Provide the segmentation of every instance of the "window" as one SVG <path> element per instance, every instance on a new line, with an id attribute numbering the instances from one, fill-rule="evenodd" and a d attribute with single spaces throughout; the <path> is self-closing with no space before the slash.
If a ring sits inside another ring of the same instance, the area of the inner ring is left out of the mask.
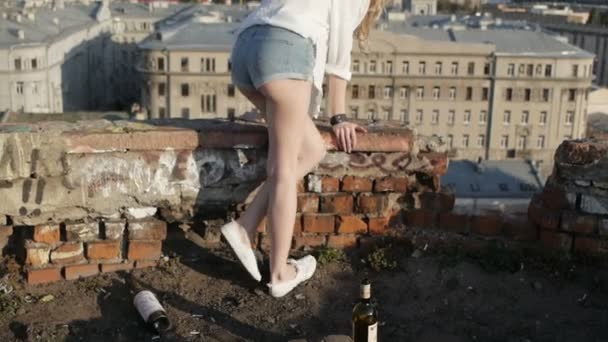
<path id="1" fill-rule="evenodd" d="M 227 65 L 227 67 L 228 71 L 232 71 L 232 64 L 230 60 L 228 60 Z"/>
<path id="2" fill-rule="evenodd" d="M 420 62 L 419 65 L 419 74 L 424 75 L 426 74 L 426 63 L 424 62 Z"/>
<path id="3" fill-rule="evenodd" d="M 518 139 L 517 144 L 517 148 L 520 150 L 525 150 L 527 146 L 527 137 L 525 136 L 519 136 Z"/>
<path id="4" fill-rule="evenodd" d="M 448 147 L 448 148 L 452 149 L 453 147 L 453 136 L 454 135 L 450 134 L 448 135 L 447 136 L 446 143 Z"/>
<path id="5" fill-rule="evenodd" d="M 515 74 L 515 64 L 509 64 L 507 70 L 507 75 L 510 76 L 514 76 Z"/>
<path id="6" fill-rule="evenodd" d="M 352 67 L 352 71 L 358 73 L 360 70 L 360 64 L 359 60 L 353 60 Z"/>
<path id="7" fill-rule="evenodd" d="M 423 99 L 424 97 L 424 87 L 418 87 L 416 91 L 416 98 L 419 99 Z"/>
<path id="8" fill-rule="evenodd" d="M 438 100 L 439 100 L 440 96 L 440 88 L 438 87 L 434 87 L 433 90 L 433 99 Z"/>
<path id="9" fill-rule="evenodd" d="M 539 123 L 541 125 L 545 125 L 547 122 L 548 113 L 546 111 L 542 111 L 540 112 Z"/>
<path id="10" fill-rule="evenodd" d="M 358 99 L 359 97 L 359 86 L 357 85 L 353 85 L 352 88 L 352 93 L 351 95 L 352 99 Z"/>
<path id="11" fill-rule="evenodd" d="M 479 135 L 477 139 L 477 146 L 480 147 L 484 147 L 485 145 L 485 135 Z"/>
<path id="12" fill-rule="evenodd" d="M 489 88 L 485 87 L 483 88 L 482 89 L 482 101 L 488 101 L 489 97 Z"/>
<path id="13" fill-rule="evenodd" d="M 509 147 L 509 136 L 507 135 L 502 135 L 501 138 L 500 143 L 500 147 L 505 149 Z"/>
<path id="14" fill-rule="evenodd" d="M 475 73 L 475 64 L 474 62 L 470 62 L 469 61 L 468 66 L 467 71 L 468 69 L 468 75 L 474 75 Z"/>
<path id="15" fill-rule="evenodd" d="M 467 101 L 471 101 L 473 97 L 473 88 L 471 87 L 467 87 L 466 90 L 466 99 Z"/>
<path id="16" fill-rule="evenodd" d="M 491 65 L 489 63 L 485 63 L 484 66 L 484 75 L 490 75 L 491 71 Z"/>
<path id="17" fill-rule="evenodd" d="M 545 68 L 545 77 L 551 77 L 552 75 L 552 65 L 546 65 Z"/>
<path id="18" fill-rule="evenodd" d="M 388 99 L 392 98 L 393 94 L 393 90 L 392 86 L 385 86 L 384 89 L 384 99 Z"/>
<path id="19" fill-rule="evenodd" d="M 351 118 L 358 118 L 359 114 L 359 108 L 356 106 L 351 106 Z"/>
<path id="20" fill-rule="evenodd" d="M 537 141 L 537 148 L 542 149 L 545 147 L 545 136 L 543 135 L 539 135 Z"/>
<path id="21" fill-rule="evenodd" d="M 182 83 L 181 86 L 181 96 L 184 97 L 188 97 L 189 95 L 189 84 L 185 83 Z"/>
<path id="22" fill-rule="evenodd" d="M 416 113 L 416 122 L 417 124 L 421 124 L 423 121 L 423 111 L 421 110 L 417 110 Z"/>
<path id="23" fill-rule="evenodd" d="M 511 120 L 511 111 L 505 111 L 503 115 L 503 124 L 508 125 L 510 124 Z"/>
<path id="24" fill-rule="evenodd" d="M 525 64 L 520 64 L 519 67 L 518 73 L 519 75 L 523 75 L 525 72 Z"/>
<path id="25" fill-rule="evenodd" d="M 158 114 L 160 119 L 164 119 L 166 115 L 166 111 L 164 107 L 159 107 L 158 110 Z"/>
<path id="26" fill-rule="evenodd" d="M 450 87 L 449 92 L 449 96 L 450 100 L 455 100 L 456 98 L 456 88 L 454 87 Z"/>
<path id="27" fill-rule="evenodd" d="M 469 136 L 470 135 L 466 134 L 464 136 L 463 134 L 462 146 L 465 147 L 469 147 Z"/>
<path id="28" fill-rule="evenodd" d="M 31 65 L 32 69 L 37 69 L 38 67 L 37 59 L 35 58 L 34 57 L 31 61 Z"/>
<path id="29" fill-rule="evenodd" d="M 546 88 L 543 88 L 542 91 L 542 98 L 543 102 L 549 102 L 550 100 L 550 89 Z"/>
<path id="30" fill-rule="evenodd" d="M 22 66 L 23 67 L 21 58 L 18 58 L 14 60 L 14 66 L 15 70 L 22 70 Z"/>
<path id="31" fill-rule="evenodd" d="M 215 72 L 215 58 L 201 58 L 201 68 L 200 66 L 201 72 Z"/>
<path id="32" fill-rule="evenodd" d="M 468 110 L 464 112 L 464 116 L 463 121 L 465 125 L 468 125 L 470 123 L 471 117 L 471 112 L 472 111 Z"/>
<path id="33" fill-rule="evenodd" d="M 506 183 L 499 183 L 499 190 L 502 192 L 508 192 L 509 190 L 508 184 Z"/>
<path id="34" fill-rule="evenodd" d="M 186 107 L 185 107 L 181 109 L 181 117 L 184 119 L 190 119 L 190 108 Z"/>
<path id="35" fill-rule="evenodd" d="M 216 95 L 201 95 L 201 108 L 202 112 L 215 113 L 216 111 Z"/>
<path id="36" fill-rule="evenodd" d="M 374 99 L 375 97 L 375 87 L 374 85 L 370 85 L 369 87 L 368 94 L 368 98 L 370 99 Z"/>
<path id="37" fill-rule="evenodd" d="M 371 60 L 373 61 L 370 61 L 369 68 L 369 73 L 376 73 L 377 67 L 376 61 L 375 60 Z"/>
<path id="38" fill-rule="evenodd" d="M 437 110 L 433 110 L 432 114 L 432 118 L 431 123 L 434 124 L 438 124 L 439 122 L 439 111 Z"/>
<path id="39" fill-rule="evenodd" d="M 165 96 L 166 90 L 166 84 L 163 82 L 158 84 L 158 96 Z"/>
<path id="40" fill-rule="evenodd" d="M 523 111 L 522 113 L 521 120 L 521 124 L 528 124 L 529 122 L 529 111 Z"/>
<path id="41" fill-rule="evenodd" d="M 442 73 L 442 63 L 440 62 L 436 62 L 435 65 L 435 75 L 441 75 Z"/>
<path id="42" fill-rule="evenodd" d="M 486 124 L 487 120 L 487 111 L 483 110 L 480 112 L 480 116 L 479 123 L 482 125 Z"/>
<path id="43" fill-rule="evenodd" d="M 543 69 L 543 65 L 542 64 L 538 64 L 536 67 L 536 72 L 534 73 L 538 76 L 542 76 Z"/>
<path id="44" fill-rule="evenodd" d="M 512 101 L 513 99 L 513 89 L 511 88 L 507 88 L 506 91 L 505 96 L 505 100 L 508 101 Z"/>
<path id="45" fill-rule="evenodd" d="M 526 88 L 525 90 L 524 88 L 524 100 L 525 102 L 529 102 L 531 99 L 531 90 L 530 88 Z"/>
<path id="46" fill-rule="evenodd" d="M 578 77 L 579 71 L 579 65 L 575 64 L 573 65 L 572 66 L 572 76 L 574 77 Z"/>
<path id="47" fill-rule="evenodd" d="M 24 91 L 24 82 L 16 82 L 16 93 L 20 95 L 22 95 Z"/>
<path id="48" fill-rule="evenodd" d="M 400 112 L 400 118 L 401 122 L 406 123 L 408 120 L 408 113 L 406 109 L 402 109 Z"/>
<path id="49" fill-rule="evenodd" d="M 409 75 L 410 69 L 409 67 L 410 65 L 408 61 L 403 61 L 402 64 L 402 73 L 407 75 L 408 73 Z"/>
<path id="50" fill-rule="evenodd" d="M 386 73 L 391 74 L 393 73 L 393 62 L 391 61 L 387 61 L 386 66 Z"/>
<path id="51" fill-rule="evenodd" d="M 565 120 L 565 124 L 569 126 L 573 124 L 574 123 L 574 119 L 575 115 L 573 111 L 569 111 L 566 113 Z"/>
<path id="52" fill-rule="evenodd" d="M 158 57 L 157 60 L 157 67 L 158 71 L 164 71 L 165 68 L 164 63 L 164 58 L 162 57 Z"/>
<path id="53" fill-rule="evenodd" d="M 368 120 L 375 120 L 377 119 L 377 115 L 375 109 L 369 109 L 367 115 L 368 113 Z"/>
<path id="54" fill-rule="evenodd" d="M 532 64 L 528 64 L 526 70 L 526 74 L 528 77 L 532 77 L 534 72 L 534 65 Z"/>
<path id="55" fill-rule="evenodd" d="M 227 118 L 231 120 L 234 120 L 235 116 L 235 108 L 230 107 L 228 108 L 227 109 Z"/>
<path id="56" fill-rule="evenodd" d="M 451 75 L 457 75 L 458 73 L 458 66 L 459 66 L 458 62 L 452 62 L 451 67 Z"/>
<path id="57" fill-rule="evenodd" d="M 390 115 L 390 109 L 388 108 L 383 108 L 382 112 L 382 116 L 378 119 L 384 120 L 388 120 Z"/>
<path id="58" fill-rule="evenodd" d="M 32 85 L 32 90 L 33 94 L 39 94 L 39 82 L 33 82 Z"/>
<path id="59" fill-rule="evenodd" d="M 403 86 L 400 89 L 400 98 L 403 99 L 407 98 L 409 95 L 409 87 Z"/>
<path id="60" fill-rule="evenodd" d="M 190 71 L 189 70 L 189 59 L 186 57 L 182 57 L 180 63 L 181 67 L 181 71 L 184 72 Z"/>
<path id="61" fill-rule="evenodd" d="M 572 102 L 576 100 L 576 89 L 569 89 L 568 92 L 568 101 Z"/>

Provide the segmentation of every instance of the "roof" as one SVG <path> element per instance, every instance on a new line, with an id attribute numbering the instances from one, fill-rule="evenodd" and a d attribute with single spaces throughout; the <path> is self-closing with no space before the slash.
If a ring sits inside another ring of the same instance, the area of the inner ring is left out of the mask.
<path id="1" fill-rule="evenodd" d="M 231 49 L 235 39 L 235 32 L 239 24 L 227 23 L 210 23 L 191 22 L 169 30 L 162 31 L 164 38 L 160 41 L 156 35 L 152 35 L 139 44 L 140 49 L 160 50 L 164 49 L 173 50 L 194 50 L 217 51 L 226 51 Z"/>
<path id="2" fill-rule="evenodd" d="M 151 10 L 148 4 L 139 3 L 135 3 L 127 1 L 112 1 L 109 6 L 113 17 L 134 18 L 163 18 L 174 14 L 182 10 L 193 6 L 192 4 L 182 3 L 165 3 L 167 7 L 153 7 Z"/>
<path id="3" fill-rule="evenodd" d="M 522 160 L 483 161 L 479 164 L 468 160 L 451 160 L 447 174 L 442 177 L 442 183 L 455 192 L 456 198 L 529 198 L 543 187 L 542 182 L 534 167 L 528 161 Z"/>

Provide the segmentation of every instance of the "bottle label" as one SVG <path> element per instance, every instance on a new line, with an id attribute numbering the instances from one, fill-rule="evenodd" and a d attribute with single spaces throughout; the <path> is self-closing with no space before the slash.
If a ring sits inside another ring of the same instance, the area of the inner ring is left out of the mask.
<path id="1" fill-rule="evenodd" d="M 378 322 L 377 322 L 372 325 L 368 326 L 368 338 L 367 342 L 377 342 L 378 328 Z"/>
<path id="2" fill-rule="evenodd" d="M 134 304 L 137 310 L 144 320 L 147 323 L 151 314 L 158 311 L 165 311 L 161 305 L 156 298 L 152 292 L 148 291 L 141 291 L 135 296 L 134 300 Z"/>
<path id="3" fill-rule="evenodd" d="M 360 290 L 360 295 L 362 299 L 369 299 L 371 296 L 371 286 L 368 284 L 364 284 L 366 285 L 361 285 Z"/>

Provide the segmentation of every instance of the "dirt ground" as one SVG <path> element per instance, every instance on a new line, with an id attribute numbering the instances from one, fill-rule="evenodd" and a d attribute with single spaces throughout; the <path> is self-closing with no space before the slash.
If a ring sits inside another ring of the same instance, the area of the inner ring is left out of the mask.
<path id="1" fill-rule="evenodd" d="M 130 273 L 106 274 L 82 280 L 30 287 L 16 281 L 14 292 L 0 295 L 0 341 L 158 341 L 140 320 L 132 304 L 133 283 L 155 292 L 167 310 L 181 341 L 287 341 L 300 338 L 316 341 L 329 334 L 349 334 L 351 309 L 356 299 L 360 278 L 370 276 L 381 316 L 380 341 L 608 341 L 608 274 L 605 265 L 584 265 L 567 262 L 534 262 L 525 258 L 515 259 L 498 253 L 482 258 L 475 258 L 454 253 L 429 255 L 419 251 L 390 254 L 398 264 L 384 263 L 386 267 L 398 266 L 393 270 L 372 271 L 356 254 L 345 260 L 334 260 L 322 266 L 311 280 L 283 299 L 274 299 L 267 295 L 265 286 L 250 279 L 226 248 L 203 249 L 187 240 L 175 239 L 168 241 L 165 253 L 171 258 L 156 269 L 137 270 Z M 10 267 L 4 267 L 4 273 L 15 279 Z"/>

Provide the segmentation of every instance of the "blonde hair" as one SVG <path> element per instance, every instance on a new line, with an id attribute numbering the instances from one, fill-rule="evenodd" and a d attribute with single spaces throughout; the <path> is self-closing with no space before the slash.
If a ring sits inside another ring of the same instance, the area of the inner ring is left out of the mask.
<path id="1" fill-rule="evenodd" d="M 365 16 L 355 32 L 355 37 L 359 40 L 360 46 L 364 45 L 368 38 L 369 38 L 369 34 L 375 23 L 382 13 L 384 6 L 385 0 L 370 0 L 369 8 Z"/>

